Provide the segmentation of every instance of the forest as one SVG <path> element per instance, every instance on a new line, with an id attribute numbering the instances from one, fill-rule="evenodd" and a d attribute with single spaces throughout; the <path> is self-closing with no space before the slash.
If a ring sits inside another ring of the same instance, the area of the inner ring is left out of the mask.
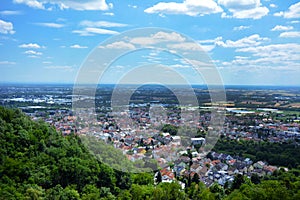
<path id="1" fill-rule="evenodd" d="M 261 141 L 257 142 L 252 140 L 242 140 L 238 141 L 223 137 L 223 138 L 219 139 L 213 150 L 222 153 L 226 153 L 232 155 L 237 155 L 243 157 L 248 157 L 252 160 L 256 162 L 260 160 L 264 161 L 272 165 L 288 167 L 291 169 L 296 167 L 300 165 L 300 146 L 296 142 L 290 141 L 283 142 L 279 143 L 274 143 L 267 141 Z"/>
<path id="2" fill-rule="evenodd" d="M 134 199 L 138 200 L 147 199 L 227 199 L 300 199 L 300 172 L 298 156 L 291 144 L 285 144 L 291 146 L 274 146 L 272 150 L 267 150 L 270 144 L 242 144 L 235 145 L 234 149 L 223 149 L 223 151 L 253 155 L 256 159 L 259 155 L 266 160 L 281 152 L 283 157 L 278 160 L 295 158 L 284 164 L 278 161 L 267 160 L 281 165 L 290 164 L 291 169 L 287 172 L 280 170 L 275 172 L 272 176 L 260 177 L 255 176 L 248 178 L 240 174 L 236 175 L 233 182 L 222 187 L 216 183 L 208 188 L 195 177 L 188 181 L 188 185 L 183 189 L 176 181 L 169 183 L 162 183 L 159 175 L 154 182 L 154 173 L 143 173 L 131 174 L 115 170 L 96 159 L 85 147 L 78 136 L 74 135 L 63 136 L 52 127 L 42 121 L 34 121 L 19 110 L 0 107 L 0 199 L 55 199 L 59 200 L 78 199 Z M 260 148 L 262 155 L 242 149 L 247 145 Z M 218 145 L 219 149 L 223 145 Z M 293 153 L 292 157 L 287 157 Z"/>

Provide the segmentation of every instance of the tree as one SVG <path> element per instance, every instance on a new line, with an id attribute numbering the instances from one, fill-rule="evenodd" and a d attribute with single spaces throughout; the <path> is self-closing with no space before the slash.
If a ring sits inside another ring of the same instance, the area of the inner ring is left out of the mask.
<path id="1" fill-rule="evenodd" d="M 132 176 L 132 180 L 134 184 L 143 185 L 153 185 L 154 181 L 154 177 L 152 173 L 136 173 L 138 174 L 133 174 Z"/>
<path id="2" fill-rule="evenodd" d="M 165 124 L 161 130 L 166 133 L 170 133 L 170 135 L 174 135 L 173 136 L 177 134 L 178 130 L 178 127 L 175 126 L 170 124 Z"/>
<path id="3" fill-rule="evenodd" d="M 198 174 L 199 173 L 195 173 L 192 179 L 192 183 L 193 182 L 197 184 L 200 182 L 200 178 Z"/>
<path id="4" fill-rule="evenodd" d="M 162 182 L 162 176 L 160 171 L 158 171 L 155 178 L 156 178 L 156 183 L 158 184 Z"/>
<path id="5" fill-rule="evenodd" d="M 255 174 L 255 173 L 251 175 L 251 182 L 255 184 L 259 184 L 260 182 L 260 176 L 259 178 L 258 174 Z"/>
<path id="6" fill-rule="evenodd" d="M 235 189 L 239 189 L 242 184 L 245 183 L 244 176 L 240 174 L 237 174 L 234 179 L 232 183 L 231 189 L 233 190 Z"/>
<path id="7" fill-rule="evenodd" d="M 85 185 L 84 189 L 83 187 L 82 196 L 82 200 L 98 200 L 100 197 L 100 190 L 94 185 L 87 184 L 89 185 Z"/>

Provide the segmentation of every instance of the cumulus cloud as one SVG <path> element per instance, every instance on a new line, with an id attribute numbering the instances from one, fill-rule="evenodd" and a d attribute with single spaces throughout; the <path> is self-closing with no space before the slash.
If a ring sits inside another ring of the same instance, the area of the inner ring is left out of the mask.
<path id="1" fill-rule="evenodd" d="M 300 2 L 296 3 L 290 6 L 288 10 L 289 11 L 282 12 L 284 11 L 279 12 L 274 14 L 274 16 L 283 16 L 285 18 L 300 18 Z"/>
<path id="2" fill-rule="evenodd" d="M 116 42 L 113 43 L 109 44 L 108 44 L 104 46 L 99 46 L 99 48 L 103 48 L 116 49 L 127 49 L 131 50 L 135 49 L 135 46 L 132 44 L 128 42 L 120 41 Z"/>
<path id="3" fill-rule="evenodd" d="M 184 43 L 180 43 L 172 44 L 168 45 L 169 48 L 174 49 L 186 50 L 193 51 L 203 51 L 203 49 L 201 45 L 195 43 L 189 42 L 182 42 Z"/>
<path id="4" fill-rule="evenodd" d="M 260 6 L 260 0 L 219 0 L 218 3 L 226 7 L 227 8 L 237 10 L 241 10 L 252 9 Z"/>
<path id="5" fill-rule="evenodd" d="M 78 44 L 73 44 L 75 45 L 71 45 L 70 48 L 79 49 L 84 49 L 89 47 L 86 46 L 82 46 Z"/>
<path id="6" fill-rule="evenodd" d="M 14 34 L 15 32 L 13 29 L 13 24 L 11 22 L 7 22 L 2 20 L 0 20 L 0 33 L 5 34 Z"/>
<path id="7" fill-rule="evenodd" d="M 92 36 L 96 34 L 113 35 L 118 34 L 118 32 L 116 31 L 106 29 L 98 28 L 89 27 L 85 28 L 81 30 L 75 30 L 71 32 L 76 33 L 80 35 L 81 36 Z"/>
<path id="8" fill-rule="evenodd" d="M 113 4 L 107 4 L 105 0 L 55 0 L 13 0 L 14 3 L 20 4 L 24 4 L 30 7 L 38 9 L 46 9 L 50 10 L 54 8 L 52 7 L 55 6 L 63 10 L 63 9 L 84 10 L 108 10 L 113 7 Z"/>
<path id="9" fill-rule="evenodd" d="M 274 44 L 262 46 L 252 47 L 250 47 L 238 49 L 235 51 L 240 52 L 253 53 L 254 56 L 261 57 L 269 57 L 273 59 L 277 57 L 278 57 L 283 60 L 287 60 L 300 61 L 299 57 L 300 51 L 300 44 L 292 43 L 288 43 L 284 44 Z"/>
<path id="10" fill-rule="evenodd" d="M 42 48 L 39 44 L 33 43 L 29 43 L 27 44 L 22 44 L 18 46 L 21 48 L 26 48 L 37 49 Z"/>
<path id="11" fill-rule="evenodd" d="M 262 70 L 266 71 L 268 74 L 270 71 L 274 72 L 279 69 L 280 75 L 288 70 L 293 71 L 292 74 L 299 74 L 300 64 L 300 60 L 299 56 L 300 52 L 300 44 L 294 43 L 288 43 L 284 44 L 274 44 L 251 47 L 240 48 L 235 51 L 240 52 L 244 54 L 241 56 L 236 56 L 233 60 L 220 63 L 221 68 L 229 68 L 232 70 L 240 71 L 244 69 L 249 72 L 252 71 L 260 72 L 256 75 L 262 74 Z M 243 56 L 246 54 L 248 56 Z"/>
<path id="12" fill-rule="evenodd" d="M 103 15 L 112 16 L 114 16 L 114 13 L 112 12 L 105 12 L 107 13 L 103 13 Z"/>
<path id="13" fill-rule="evenodd" d="M 239 27 L 234 27 L 233 30 L 235 31 L 239 31 L 243 30 L 248 29 L 251 27 L 249 26 L 237 26 Z"/>
<path id="14" fill-rule="evenodd" d="M 284 38 L 293 38 L 300 37 L 300 31 L 292 31 L 288 32 L 285 32 L 281 33 L 279 37 Z"/>
<path id="15" fill-rule="evenodd" d="M 64 24 L 54 23 L 34 23 L 37 25 L 46 27 L 55 28 L 61 28 L 65 26 Z"/>
<path id="16" fill-rule="evenodd" d="M 234 41 L 230 40 L 222 41 L 217 41 L 216 44 L 223 47 L 228 48 L 234 48 L 249 47 L 256 46 L 260 45 L 263 41 L 267 41 L 270 39 L 265 37 L 261 37 L 257 34 L 256 34 Z"/>
<path id="17" fill-rule="evenodd" d="M 15 65 L 16 63 L 17 62 L 5 61 L 0 61 L 0 65 Z"/>
<path id="18" fill-rule="evenodd" d="M 179 34 L 174 32 L 168 33 L 170 32 L 164 32 L 160 31 L 154 34 L 150 35 L 150 37 L 140 37 L 132 38 L 130 42 L 134 44 L 147 45 L 156 44 L 162 42 L 184 42 L 185 40 L 186 39 Z"/>
<path id="19" fill-rule="evenodd" d="M 215 39 L 201 40 L 197 42 L 201 45 L 201 46 L 204 51 L 212 51 L 216 46 L 218 42 L 222 41 L 222 37 L 216 37 Z"/>
<path id="20" fill-rule="evenodd" d="M 80 35 L 81 36 L 92 36 L 96 34 L 101 34 L 114 35 L 120 33 L 118 32 L 113 30 L 105 29 L 107 28 L 113 28 L 124 27 L 129 26 L 126 24 L 113 22 L 105 21 L 94 21 L 84 20 L 79 23 L 79 25 L 84 27 L 83 29 L 79 30 L 74 30 L 73 33 L 76 33 Z"/>
<path id="21" fill-rule="evenodd" d="M 46 69 L 53 70 L 59 70 L 68 71 L 72 71 L 75 69 L 71 66 L 67 65 L 54 65 L 52 66 L 47 66 L 43 67 Z"/>
<path id="22" fill-rule="evenodd" d="M 259 19 L 268 14 L 270 10 L 266 7 L 261 5 L 260 0 L 219 0 L 218 3 L 228 9 L 228 11 L 232 14 L 230 15 L 226 14 L 228 13 L 223 12 L 222 15 L 223 18 L 232 18 L 230 17 L 242 19 L 248 18 L 255 19 Z"/>
<path id="23" fill-rule="evenodd" d="M 37 51 L 32 50 L 28 50 L 23 53 L 31 56 L 38 56 L 42 55 L 42 53 Z"/>
<path id="24" fill-rule="evenodd" d="M 23 13 L 21 11 L 7 10 L 2 10 L 4 11 L 0 11 L 0 14 L 3 15 L 19 15 Z"/>
<path id="25" fill-rule="evenodd" d="M 30 7 L 38 9 L 45 9 L 44 3 L 42 1 L 36 0 L 13 0 L 14 3 L 21 4 L 25 4 Z"/>
<path id="26" fill-rule="evenodd" d="M 298 20 L 294 20 L 289 23 L 294 24 L 300 23 L 300 21 Z"/>
<path id="27" fill-rule="evenodd" d="M 201 16 L 209 14 L 219 13 L 223 11 L 223 10 L 215 1 L 211 0 L 200 0 L 202 1 L 194 0 L 185 0 L 181 3 L 173 2 L 160 2 L 155 5 L 144 10 L 144 12 L 149 13 L 168 14 L 180 14 L 192 16 Z"/>
<path id="28" fill-rule="evenodd" d="M 276 25 L 275 27 L 270 30 L 273 31 L 286 31 L 294 29 L 293 28 L 293 26 L 288 26 Z"/>
<path id="29" fill-rule="evenodd" d="M 95 21 L 83 20 L 85 21 L 81 21 L 80 24 L 81 26 L 92 27 L 104 27 L 108 28 L 115 27 L 124 27 L 128 26 L 127 24 L 119 23 L 104 21 Z"/>

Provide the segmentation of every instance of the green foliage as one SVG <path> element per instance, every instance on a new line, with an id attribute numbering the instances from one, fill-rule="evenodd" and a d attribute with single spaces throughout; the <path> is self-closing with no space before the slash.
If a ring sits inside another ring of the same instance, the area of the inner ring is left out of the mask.
<path id="1" fill-rule="evenodd" d="M 23 114 L 18 110 L 11 110 L 0 107 L 0 171 L 0 197 L 4 199 L 12 199 L 22 197 L 32 199 L 40 199 L 46 197 L 49 199 L 78 199 L 82 196 L 83 199 L 94 199 L 92 197 L 101 193 L 94 188 L 107 186 L 110 191 L 114 191 L 123 185 L 116 185 L 116 174 L 111 168 L 101 163 L 90 154 L 82 144 L 79 137 L 73 135 L 64 137 L 53 128 L 41 121 L 35 122 Z M 120 184 L 130 182 L 130 175 L 122 181 L 118 180 Z M 125 187 L 130 188 L 130 185 Z"/>
<path id="2" fill-rule="evenodd" d="M 194 182 L 198 184 L 200 180 L 200 178 L 198 174 L 196 173 L 195 173 L 192 179 L 192 182 Z"/>
<path id="3" fill-rule="evenodd" d="M 214 200 L 215 198 L 215 194 L 214 194 L 207 188 L 206 187 L 202 182 L 199 182 L 199 184 L 193 183 L 190 184 L 192 185 L 188 188 L 187 189 L 187 194 L 189 198 L 189 199 L 198 200 L 203 200 L 201 199 L 210 200 Z"/>
<path id="4" fill-rule="evenodd" d="M 239 174 L 237 174 L 234 179 L 231 187 L 232 190 L 237 189 L 239 189 L 244 182 L 245 184 L 245 177 L 243 175 Z"/>
<path id="5" fill-rule="evenodd" d="M 153 185 L 154 183 L 154 174 L 152 173 L 138 173 L 136 174 L 132 174 L 132 180 L 134 184 L 143 185 Z"/>
<path id="6" fill-rule="evenodd" d="M 161 130 L 166 133 L 170 133 L 170 135 L 176 135 L 178 131 L 178 127 L 170 124 L 165 124 Z"/>
<path id="7" fill-rule="evenodd" d="M 242 140 L 238 141 L 235 140 L 219 139 L 213 150 L 222 153 L 226 153 L 232 155 L 240 155 L 244 157 L 248 157 L 256 162 L 260 160 L 265 161 L 272 165 L 291 167 L 296 168 L 300 163 L 300 154 L 298 153 L 300 150 L 300 146 L 296 144 L 287 142 L 285 143 L 277 143 L 265 142 L 261 141 L 259 142 L 251 141 L 246 141 Z"/>
<path id="8" fill-rule="evenodd" d="M 13 199 L 26 199 L 77 200 L 116 199 L 125 200 L 134 199 L 138 200 L 151 199 L 165 200 L 172 199 L 210 199 L 253 199 L 257 200 L 264 199 L 300 199 L 300 171 L 299 167 L 286 172 L 281 169 L 277 171 L 271 176 L 267 176 L 262 179 L 253 175 L 250 179 L 238 174 L 231 185 L 225 188 L 215 183 L 208 189 L 196 175 L 191 179 L 190 184 L 184 191 L 177 182 L 167 183 L 162 183 L 160 172 L 156 178 L 160 184 L 154 185 L 154 174 L 148 173 L 131 174 L 115 170 L 101 162 L 85 148 L 84 143 L 78 136 L 73 135 L 64 137 L 53 128 L 41 121 L 35 122 L 17 110 L 11 110 L 0 107 L 0 200 Z M 256 148 L 256 143 L 239 142 L 237 147 L 229 144 L 227 150 L 240 150 L 245 153 L 242 147 L 246 145 L 246 153 L 253 155 L 251 148 Z M 298 159 L 296 151 L 298 147 L 291 148 L 287 145 L 287 150 L 281 149 L 286 157 L 293 152 L 294 159 Z M 272 147 L 272 144 L 260 143 L 259 147 L 264 154 L 267 147 Z M 117 152 L 108 152 L 107 156 L 114 156 Z M 128 163 L 127 167 L 133 167 Z M 273 147 L 272 151 L 277 152 Z"/>

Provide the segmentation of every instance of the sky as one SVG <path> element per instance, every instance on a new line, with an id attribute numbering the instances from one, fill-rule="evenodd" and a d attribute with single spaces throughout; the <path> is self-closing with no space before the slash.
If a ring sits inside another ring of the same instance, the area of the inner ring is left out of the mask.
<path id="1" fill-rule="evenodd" d="M 149 27 L 157 27 L 159 31 L 143 36 L 142 42 L 157 41 L 166 38 L 180 43 L 182 48 L 193 48 L 183 37 L 198 44 L 211 60 L 225 85 L 300 85 L 300 2 L 292 0 L 166 0 L 137 0 L 131 1 L 121 0 L 2 0 L 0 6 L 0 83 L 74 83 L 77 79 L 79 73 L 91 54 L 108 40 L 115 37 L 122 36 L 128 39 L 105 45 L 111 49 L 120 47 L 135 50 L 142 37 L 130 38 L 125 37 L 127 31 Z M 166 65 L 171 65 L 182 69 L 186 64 L 181 59 L 153 50 L 146 50 L 142 53 L 133 51 L 112 64 L 105 78 L 107 82 L 114 80 L 114 76 L 119 73 L 124 75 L 124 68 L 143 63 L 150 65 L 159 62 Z M 181 73 L 188 77 L 192 77 L 194 72 L 187 70 Z M 162 59 L 167 58 L 178 63 L 173 63 Z"/>

